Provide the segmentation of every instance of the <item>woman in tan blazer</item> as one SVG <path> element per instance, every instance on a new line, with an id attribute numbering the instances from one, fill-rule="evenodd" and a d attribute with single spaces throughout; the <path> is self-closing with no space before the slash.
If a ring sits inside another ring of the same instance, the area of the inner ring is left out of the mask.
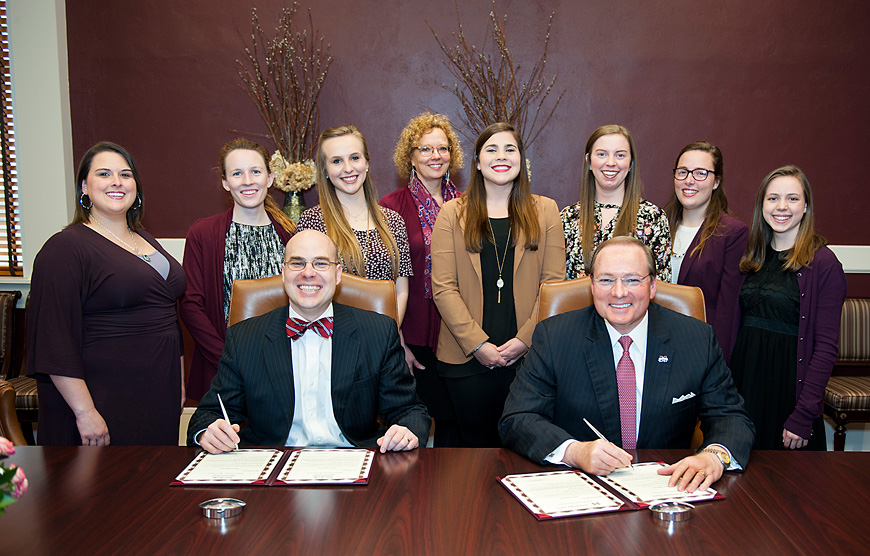
<path id="1" fill-rule="evenodd" d="M 531 194 L 522 141 L 514 127 L 506 123 L 495 123 L 486 128 L 475 143 L 471 180 L 466 195 L 445 204 L 438 216 L 431 240 L 433 296 L 442 320 L 437 352 L 440 374 L 444 377 L 457 417 L 463 447 L 500 447 L 497 425 L 518 363 L 529 349 L 536 319 L 539 286 L 543 282 L 563 279 L 565 271 L 564 235 L 556 203 L 551 199 Z"/>

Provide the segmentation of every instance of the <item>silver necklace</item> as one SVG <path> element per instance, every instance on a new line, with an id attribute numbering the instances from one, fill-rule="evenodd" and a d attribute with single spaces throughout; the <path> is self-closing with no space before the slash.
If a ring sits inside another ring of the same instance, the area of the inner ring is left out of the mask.
<path id="1" fill-rule="evenodd" d="M 129 227 L 126 228 L 133 242 L 133 246 L 127 243 L 116 235 L 92 215 L 89 217 L 100 226 L 105 231 L 109 234 L 116 240 L 128 248 L 134 251 L 137 255 L 147 262 L 152 261 L 149 255 L 142 254 L 138 248 L 135 237 Z"/>
<path id="2" fill-rule="evenodd" d="M 499 260 L 498 252 L 498 248 L 494 232 L 491 223 L 491 221 L 488 217 L 487 221 L 489 225 L 492 236 L 499 276 L 496 283 L 498 290 L 497 303 L 500 303 L 501 294 L 501 290 L 504 285 L 504 282 L 502 278 L 502 273 L 510 240 L 511 231 L 510 227 L 506 242 L 504 254 L 501 260 Z"/>

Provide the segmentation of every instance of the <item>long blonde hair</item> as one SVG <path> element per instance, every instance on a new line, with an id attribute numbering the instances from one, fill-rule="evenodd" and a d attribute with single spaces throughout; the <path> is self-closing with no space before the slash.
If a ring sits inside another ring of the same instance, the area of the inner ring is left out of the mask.
<path id="1" fill-rule="evenodd" d="M 354 126 L 349 124 L 324 130 L 319 136 L 316 160 L 316 182 L 325 228 L 328 236 L 335 242 L 344 270 L 359 276 L 366 277 L 365 257 L 352 228 L 346 218 L 334 186 L 327 176 L 326 159 L 322 146 L 326 140 L 352 134 L 361 141 L 364 157 L 367 163 L 370 159 L 365 136 Z M 389 229 L 386 219 L 377 202 L 377 192 L 371 177 L 371 173 L 367 171 L 363 189 L 367 210 L 384 245 L 389 250 L 391 265 L 391 273 L 394 280 L 398 277 L 399 265 L 399 251 L 396 241 Z"/>
<path id="2" fill-rule="evenodd" d="M 640 203 L 642 185 L 639 178 L 635 145 L 631 133 L 624 127 L 620 125 L 605 125 L 596 129 L 589 138 L 586 145 L 580 188 L 580 205 L 578 223 L 578 230 L 581 240 L 581 246 L 584 259 L 591 257 L 594 245 L 595 227 L 594 205 L 595 199 L 595 179 L 590 165 L 591 151 L 595 142 L 600 138 L 606 135 L 618 134 L 624 136 L 629 143 L 631 160 L 629 171 L 624 183 L 624 196 L 619 215 L 614 229 L 613 236 L 636 236 L 637 216 Z"/>

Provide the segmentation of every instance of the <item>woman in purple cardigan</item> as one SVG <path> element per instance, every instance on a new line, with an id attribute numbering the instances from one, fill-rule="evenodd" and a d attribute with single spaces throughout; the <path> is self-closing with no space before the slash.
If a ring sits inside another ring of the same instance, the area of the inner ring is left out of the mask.
<path id="1" fill-rule="evenodd" d="M 198 401 L 208 389 L 215 374 L 224 345 L 232 282 L 237 279 L 261 278 L 280 274 L 284 246 L 295 231 L 295 225 L 279 208 L 268 192 L 274 180 L 268 165 L 268 150 L 255 142 L 240 138 L 224 145 L 219 154 L 223 188 L 230 193 L 234 206 L 226 212 L 199 220 L 190 227 L 186 239 L 183 266 L 187 276 L 187 285 L 180 306 L 181 316 L 195 343 L 187 389 L 188 398 Z"/>
<path id="2" fill-rule="evenodd" d="M 701 287 L 705 300 L 707 322 L 713 327 L 726 361 L 730 360 L 734 334 L 737 327 L 738 296 L 743 280 L 738 266 L 746 246 L 749 227 L 729 214 L 724 184 L 724 166 L 722 154 L 718 147 L 707 142 L 699 141 L 688 144 L 679 154 L 674 169 L 674 194 L 665 207 L 671 234 L 672 249 L 670 261 L 672 283 Z"/>
<path id="3" fill-rule="evenodd" d="M 826 443 L 822 413 L 825 388 L 837 357 L 841 309 L 846 295 L 846 281 L 842 266 L 823 238 L 815 233 L 812 195 L 809 182 L 803 172 L 795 166 L 786 166 L 773 171 L 764 179 L 758 192 L 747 248 L 739 267 L 747 275 L 739 295 L 742 321 L 731 360 L 733 377 L 756 428 L 755 449 L 795 449 L 826 450 Z"/>
<path id="4" fill-rule="evenodd" d="M 409 181 L 408 185 L 387 195 L 380 201 L 380 205 L 394 210 L 402 216 L 407 228 L 413 276 L 409 278 L 408 308 L 402 326 L 407 361 L 415 376 L 418 394 L 436 423 L 434 446 L 458 446 L 458 432 L 453 409 L 448 397 L 444 380 L 438 375 L 435 351 L 437 346 L 441 320 L 434 303 L 432 294 L 430 240 L 435 221 L 444 203 L 460 195 L 450 178 L 450 170 L 456 171 L 462 168 L 462 155 L 458 138 L 447 117 L 439 114 L 424 113 L 411 119 L 401 134 L 394 151 L 394 161 L 398 174 Z"/>

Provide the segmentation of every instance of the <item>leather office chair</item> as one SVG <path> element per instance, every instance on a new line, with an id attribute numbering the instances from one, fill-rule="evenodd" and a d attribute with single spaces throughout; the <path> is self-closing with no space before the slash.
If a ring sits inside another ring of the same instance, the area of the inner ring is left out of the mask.
<path id="1" fill-rule="evenodd" d="M 284 289 L 281 275 L 267 278 L 234 281 L 232 288 L 228 322 L 230 326 L 245 319 L 264 314 L 271 310 L 288 304 L 288 299 Z M 346 305 L 387 315 L 396 320 L 397 316 L 397 308 L 395 284 L 388 280 L 372 280 L 344 273 L 336 290 L 335 301 Z"/>
<path id="2" fill-rule="evenodd" d="M 538 315 L 538 321 L 562 313 L 586 307 L 593 304 L 590 277 L 583 277 L 572 280 L 545 283 L 541 284 Z M 698 287 L 678 285 L 659 280 L 656 287 L 656 294 L 652 301 L 662 306 L 691 317 L 706 322 L 705 303 L 702 290 Z M 703 436 L 698 423 L 690 445 L 692 450 L 698 449 L 703 444 Z"/>
<path id="3" fill-rule="evenodd" d="M 593 304 L 591 288 L 591 280 L 588 276 L 572 280 L 542 283 L 540 287 L 540 300 L 537 321 L 572 310 L 580 309 Z M 691 317 L 706 322 L 705 304 L 702 290 L 696 287 L 673 284 L 659 280 L 657 281 L 656 294 L 652 301 L 662 306 Z"/>
<path id="4" fill-rule="evenodd" d="M 28 445 L 19 423 L 16 412 L 15 403 L 15 390 L 9 382 L 0 380 L 0 436 L 5 437 L 15 445 Z"/>

